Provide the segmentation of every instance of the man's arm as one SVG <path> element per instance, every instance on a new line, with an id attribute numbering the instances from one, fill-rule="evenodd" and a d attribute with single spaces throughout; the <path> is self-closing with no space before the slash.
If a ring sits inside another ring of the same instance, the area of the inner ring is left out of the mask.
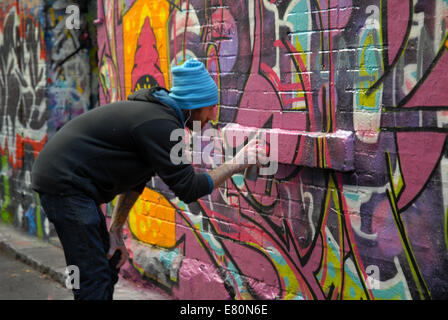
<path id="1" fill-rule="evenodd" d="M 130 210 L 134 205 L 136 201 L 140 195 L 138 192 L 130 190 L 117 196 L 117 200 L 112 215 L 110 228 L 110 232 L 121 232 L 124 225 L 128 216 Z"/>
<path id="2" fill-rule="evenodd" d="M 111 259 L 114 253 L 118 250 L 121 252 L 121 256 L 120 260 L 117 265 L 117 268 L 119 268 L 125 263 L 129 256 L 125 245 L 123 239 L 122 231 L 130 211 L 133 206 L 138 198 L 140 194 L 134 191 L 128 191 L 117 196 L 117 200 L 112 215 L 111 223 L 109 232 L 110 236 L 110 249 L 107 255 L 107 259 Z"/>
<path id="3" fill-rule="evenodd" d="M 110 236 L 110 249 L 107 255 L 108 259 L 111 259 L 115 251 L 119 250 L 121 253 L 121 257 L 117 267 L 118 269 L 125 263 L 128 258 L 128 253 L 123 240 L 122 231 L 130 211 L 140 194 L 134 191 L 128 191 L 118 196 L 116 204 L 112 214 L 111 224 L 109 232 Z M 259 142 L 257 139 L 253 139 L 232 159 L 213 170 L 208 172 L 213 182 L 213 187 L 216 188 L 233 175 L 245 169 L 254 164 L 260 166 L 260 160 L 265 161 L 266 159 L 266 153 L 264 148 L 259 148 Z"/>
<path id="4" fill-rule="evenodd" d="M 233 163 L 232 161 L 223 164 L 216 168 L 211 171 L 208 172 L 212 179 L 213 183 L 213 188 L 217 188 L 219 186 L 232 176 L 232 175 L 237 173 L 245 169 L 245 167 L 240 164 Z"/>

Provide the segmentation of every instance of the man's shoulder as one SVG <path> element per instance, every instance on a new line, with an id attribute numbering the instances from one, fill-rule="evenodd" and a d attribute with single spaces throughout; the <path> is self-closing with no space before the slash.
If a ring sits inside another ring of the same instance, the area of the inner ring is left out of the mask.
<path id="1" fill-rule="evenodd" d="M 124 120 L 125 117 L 129 116 L 137 121 L 140 120 L 166 119 L 171 119 L 176 118 L 175 112 L 169 107 L 165 105 L 155 102 L 142 101 L 130 100 L 125 100 L 107 104 L 106 104 L 96 108 L 101 113 L 108 113 L 110 118 L 110 115 L 115 116 Z"/>
<path id="2" fill-rule="evenodd" d="M 164 136 L 162 135 L 170 134 L 174 130 L 180 130 L 184 131 L 185 130 L 181 125 L 177 118 L 169 117 L 159 117 L 161 118 L 154 117 L 156 118 L 146 119 L 141 121 L 138 125 L 134 126 L 134 131 L 142 131 L 151 132 L 157 135 Z"/>

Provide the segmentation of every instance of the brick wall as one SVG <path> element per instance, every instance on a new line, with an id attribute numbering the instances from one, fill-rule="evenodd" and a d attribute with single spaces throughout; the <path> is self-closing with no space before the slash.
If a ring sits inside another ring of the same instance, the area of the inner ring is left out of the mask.
<path id="1" fill-rule="evenodd" d="M 279 169 L 275 175 L 251 181 L 238 174 L 211 194 L 190 205 L 180 202 L 158 178 L 153 179 L 130 214 L 127 243 L 132 259 L 123 272 L 142 282 L 151 282 L 179 299 L 413 299 L 446 298 L 448 281 L 444 271 L 447 267 L 447 160 L 445 148 L 448 92 L 444 87 L 448 79 L 447 29 L 448 1 L 352 1 L 348 0 L 246 1 L 99 1 L 98 5 L 98 39 L 101 104 L 122 99 L 137 89 L 157 85 L 170 88 L 170 67 L 194 56 L 205 63 L 220 89 L 219 111 L 211 127 L 220 131 L 213 154 L 222 155 L 226 149 L 226 135 L 234 126 L 268 128 L 278 133 Z M 207 169 L 199 164 L 197 170 Z"/>
<path id="2" fill-rule="evenodd" d="M 447 31 L 448 1 L 316 0 L 273 1 L 261 0 L 227 1 L 97 0 L 97 10 L 88 7 L 82 17 L 96 24 L 98 44 L 76 53 L 76 60 L 66 59 L 83 40 L 81 31 L 58 42 L 59 27 L 66 17 L 63 6 L 71 1 L 3 1 L 0 6 L 0 84 L 2 177 L 0 181 L 1 220 L 45 239 L 53 233 L 39 205 L 39 200 L 29 187 L 29 172 L 35 156 L 54 132 L 71 118 L 96 106 L 95 84 L 99 83 L 99 104 L 124 99 L 136 89 L 158 85 L 170 87 L 170 67 L 194 56 L 205 63 L 220 89 L 220 101 L 216 119 L 207 128 L 218 134 L 213 154 L 222 157 L 231 147 L 228 139 L 235 128 L 267 128 L 278 136 L 278 172 L 272 176 L 249 180 L 239 173 L 210 195 L 188 205 L 179 201 L 160 179 L 153 178 L 131 212 L 126 232 L 131 257 L 122 270 L 122 274 L 140 284 L 159 288 L 179 299 L 447 299 L 448 206 L 446 136 L 447 110 Z M 98 77 L 82 78 L 89 66 Z M 109 216 L 114 202 L 103 206 Z M 197 171 L 211 168 L 199 164 Z M 91 39 L 96 33 L 87 30 Z"/>
<path id="3" fill-rule="evenodd" d="M 23 0 L 17 1 L 7 0 L 0 3 L 0 133 L 1 168 L 0 191 L 1 221 L 44 239 L 55 236 L 53 228 L 46 218 L 40 206 L 38 195 L 30 189 L 30 173 L 34 159 L 47 141 L 61 126 L 74 117 L 98 105 L 98 81 L 95 74 L 97 66 L 97 51 L 91 42 L 96 42 L 96 31 L 93 27 L 93 18 L 96 13 L 96 3 L 84 4 L 79 1 L 41 1 Z M 66 22 L 70 15 L 66 14 L 66 7 L 74 4 L 79 8 L 80 29 L 67 28 Z"/>

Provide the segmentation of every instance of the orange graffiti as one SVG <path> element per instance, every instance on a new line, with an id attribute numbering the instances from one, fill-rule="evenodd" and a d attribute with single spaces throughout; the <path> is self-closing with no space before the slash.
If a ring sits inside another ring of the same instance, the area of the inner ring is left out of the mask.
<path id="1" fill-rule="evenodd" d="M 175 210 L 165 197 L 159 193 L 150 189 L 146 188 L 145 189 L 131 210 L 129 216 L 129 226 L 132 233 L 139 240 L 145 243 L 165 247 L 170 247 L 174 246 L 176 241 L 175 230 Z"/>
<path id="2" fill-rule="evenodd" d="M 124 70 L 125 79 L 126 97 L 130 94 L 133 89 L 131 76 L 133 68 L 135 67 L 135 55 L 138 45 L 138 40 L 145 21 L 149 18 L 157 45 L 157 50 L 160 62 L 160 70 L 164 76 L 165 84 L 169 84 L 168 73 L 168 67 L 170 63 L 169 56 L 167 23 L 169 16 L 169 1 L 136 1 L 123 18 L 123 38 L 124 62 L 125 72 Z"/>

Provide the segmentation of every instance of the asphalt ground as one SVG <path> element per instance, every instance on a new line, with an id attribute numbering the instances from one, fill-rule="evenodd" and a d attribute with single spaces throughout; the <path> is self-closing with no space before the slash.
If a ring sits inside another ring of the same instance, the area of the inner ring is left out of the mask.
<path id="1" fill-rule="evenodd" d="M 71 291 L 52 279 L 48 276 L 37 271 L 28 265 L 18 260 L 10 254 L 0 251 L 0 300 L 73 300 L 73 296 Z"/>
<path id="2" fill-rule="evenodd" d="M 0 300 L 73 300 L 72 292 L 65 287 L 66 276 L 65 272 L 66 266 L 64 255 L 57 238 L 50 241 L 45 241 L 22 232 L 9 225 L 0 223 Z M 142 287 L 120 276 L 119 280 L 114 289 L 114 300 L 171 300 L 169 296 Z"/>

